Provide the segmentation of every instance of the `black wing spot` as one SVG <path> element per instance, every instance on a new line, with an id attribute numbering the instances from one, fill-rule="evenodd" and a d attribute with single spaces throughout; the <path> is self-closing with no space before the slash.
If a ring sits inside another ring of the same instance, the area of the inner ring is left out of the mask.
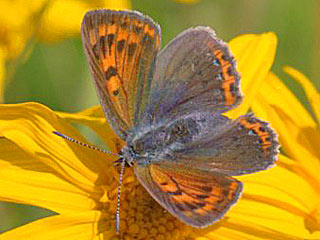
<path id="1" fill-rule="evenodd" d="M 120 54 L 124 48 L 125 42 L 125 40 L 123 39 L 119 41 L 118 41 L 117 46 L 117 50 Z"/>
<path id="2" fill-rule="evenodd" d="M 231 83 L 229 86 L 230 91 L 231 91 L 233 94 L 235 90 L 235 86 L 234 83 Z"/>
<path id="3" fill-rule="evenodd" d="M 107 81 L 113 76 L 116 76 L 117 74 L 117 70 L 116 68 L 111 66 L 111 67 L 108 68 L 105 74 L 105 77 Z"/>
<path id="4" fill-rule="evenodd" d="M 135 43 L 131 43 L 128 48 L 128 56 L 130 60 L 133 56 L 136 50 L 137 46 L 137 44 Z"/>
<path id="5" fill-rule="evenodd" d="M 259 131 L 264 132 L 266 131 L 265 128 L 261 127 L 260 126 Z"/>
<path id="6" fill-rule="evenodd" d="M 181 190 L 177 190 L 173 192 L 167 191 L 166 193 L 170 195 L 182 195 L 182 194 Z"/>
<path id="7" fill-rule="evenodd" d="M 209 195 L 201 194 L 200 195 L 196 195 L 197 198 L 201 199 L 205 199 L 211 197 Z"/>
<path id="8" fill-rule="evenodd" d="M 100 44 L 94 44 L 92 48 L 94 56 L 97 58 L 95 59 L 99 59 L 100 55 L 100 50 L 98 45 Z"/>
<path id="9" fill-rule="evenodd" d="M 195 203 L 183 202 L 185 206 L 186 205 L 189 209 L 193 210 L 197 210 L 195 209 L 201 208 L 201 206 L 197 206 L 198 203 Z"/>
<path id="10" fill-rule="evenodd" d="M 137 34 L 139 34 L 142 30 L 142 28 L 138 26 L 134 25 L 133 27 L 133 31 Z"/>
<path id="11" fill-rule="evenodd" d="M 111 54 L 111 49 L 114 39 L 115 35 L 114 37 L 114 34 L 109 34 L 108 36 L 107 34 L 107 38 L 109 53 L 110 56 Z"/>
<path id="12" fill-rule="evenodd" d="M 99 38 L 100 46 L 101 50 L 104 57 L 105 59 L 106 55 L 106 49 L 105 38 L 106 37 L 102 36 Z"/>
<path id="13" fill-rule="evenodd" d="M 124 23 L 121 23 L 120 27 L 121 25 L 121 29 L 122 27 L 123 29 L 127 28 L 127 22 L 122 22 Z"/>
<path id="14" fill-rule="evenodd" d="M 196 202 L 193 204 L 197 207 L 195 208 L 202 208 L 207 205 L 206 204 L 205 202 L 204 202 Z"/>
<path id="15" fill-rule="evenodd" d="M 212 192 L 212 187 L 206 186 L 201 186 L 201 189 L 206 192 Z"/>
<path id="16" fill-rule="evenodd" d="M 119 94 L 119 90 L 115 90 L 114 92 L 113 90 L 113 95 L 116 96 Z"/>

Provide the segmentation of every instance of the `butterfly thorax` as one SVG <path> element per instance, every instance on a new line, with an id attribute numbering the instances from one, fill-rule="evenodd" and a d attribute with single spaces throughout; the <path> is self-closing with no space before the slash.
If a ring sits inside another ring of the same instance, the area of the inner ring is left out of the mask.
<path id="1" fill-rule="evenodd" d="M 160 125 L 147 128 L 143 127 L 137 128 L 133 130 L 131 136 L 129 136 L 127 140 L 127 144 L 122 150 L 122 154 L 126 162 L 130 165 L 135 161 L 139 164 L 148 164 L 156 161 L 167 160 L 172 159 L 173 155 L 178 149 L 182 149 L 184 145 L 193 140 L 192 139 L 198 132 L 197 124 L 191 119 L 181 119 L 170 123 L 166 122 L 166 123 Z"/>
<path id="2" fill-rule="evenodd" d="M 205 134 L 204 129 L 208 129 L 208 124 L 213 124 L 210 120 L 213 116 L 212 112 L 208 114 L 204 113 L 200 114 L 192 114 L 173 120 L 165 120 L 158 124 L 146 124 L 135 128 L 130 132 L 126 141 L 127 143 L 121 151 L 124 160 L 129 166 L 136 162 L 138 164 L 148 164 L 163 161 L 174 161 L 179 153 L 185 149 L 187 145 L 191 144 L 197 139 Z"/>

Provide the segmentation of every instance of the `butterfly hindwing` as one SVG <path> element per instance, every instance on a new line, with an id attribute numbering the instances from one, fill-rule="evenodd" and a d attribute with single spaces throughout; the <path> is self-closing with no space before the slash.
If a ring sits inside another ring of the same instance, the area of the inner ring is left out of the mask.
<path id="1" fill-rule="evenodd" d="M 238 119 L 232 120 L 225 117 L 215 118 L 211 120 L 207 117 L 206 119 L 211 122 L 200 134 L 201 136 L 193 141 L 185 144 L 183 148 L 174 152 L 172 157 L 177 159 L 176 163 L 179 163 L 189 167 L 195 167 L 199 169 L 215 172 L 217 171 L 226 175 L 232 176 L 246 174 L 264 170 L 273 165 L 276 161 L 279 147 L 277 136 L 268 123 L 256 118 L 252 113 L 238 117 Z"/>
<path id="2" fill-rule="evenodd" d="M 215 173 L 197 171 L 194 169 L 184 169 L 181 167 L 178 169 L 174 169 L 167 165 L 137 165 L 135 173 L 142 184 L 153 197 L 156 201 L 172 214 L 187 224 L 197 227 L 206 227 L 222 217 L 225 213 L 237 200 L 242 190 L 242 183 L 231 177 Z"/>
<path id="3" fill-rule="evenodd" d="M 85 16 L 81 27 L 83 44 L 89 63 L 99 97 L 107 117 L 115 131 L 120 137 L 125 138 L 127 131 L 135 125 L 138 117 L 146 105 L 146 101 L 148 98 L 155 61 L 160 45 L 160 28 L 149 18 L 137 12 L 131 11 L 96 10 L 88 12 Z"/>

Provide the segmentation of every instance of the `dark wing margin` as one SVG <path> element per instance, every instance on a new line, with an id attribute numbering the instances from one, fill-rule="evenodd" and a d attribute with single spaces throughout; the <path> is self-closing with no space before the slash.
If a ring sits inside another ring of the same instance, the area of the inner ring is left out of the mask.
<path id="1" fill-rule="evenodd" d="M 157 53 L 160 47 L 161 34 L 159 26 L 148 17 L 134 11 L 95 10 L 86 13 L 82 23 L 81 32 L 84 49 L 89 62 L 89 66 L 92 73 L 99 98 L 107 118 L 115 131 L 120 137 L 125 138 L 127 132 L 131 127 L 135 125 L 139 116 L 144 110 L 149 94 Z"/>
<path id="2" fill-rule="evenodd" d="M 156 165 L 137 165 L 135 171 L 136 175 L 142 184 L 158 203 L 172 214 L 183 222 L 194 227 L 202 228 L 210 225 L 222 217 L 226 212 L 238 199 L 242 191 L 242 183 L 231 177 L 209 172 L 199 171 L 192 169 L 187 170 L 182 168 L 174 169 L 168 167 Z"/>

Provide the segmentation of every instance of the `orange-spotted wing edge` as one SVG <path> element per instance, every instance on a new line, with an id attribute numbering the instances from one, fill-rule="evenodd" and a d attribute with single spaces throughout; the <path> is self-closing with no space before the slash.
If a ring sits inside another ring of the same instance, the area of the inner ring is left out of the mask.
<path id="1" fill-rule="evenodd" d="M 105 112 L 106 117 L 116 133 L 124 140 L 128 131 L 137 124 L 139 118 L 147 103 L 155 61 L 160 46 L 161 32 L 159 26 L 148 17 L 136 11 L 117 11 L 103 9 L 87 12 L 83 20 L 81 28 L 82 38 L 83 44 L 100 102 Z"/>
<path id="2" fill-rule="evenodd" d="M 150 165 L 137 165 L 135 171 L 137 177 L 145 188 L 159 204 L 183 222 L 194 227 L 202 228 L 210 225 L 221 218 L 227 211 L 238 199 L 242 191 L 242 183 L 234 178 L 216 173 L 201 171 L 194 169 L 185 169 L 181 167 L 178 169 L 171 166 L 165 166 L 152 164 Z"/>

